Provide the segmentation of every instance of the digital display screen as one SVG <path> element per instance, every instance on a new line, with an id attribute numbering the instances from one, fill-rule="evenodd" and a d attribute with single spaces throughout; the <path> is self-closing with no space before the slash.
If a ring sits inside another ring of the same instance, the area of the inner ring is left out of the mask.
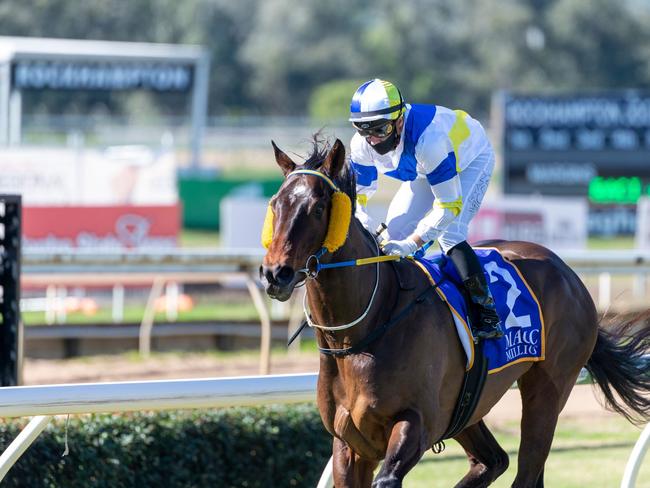
<path id="1" fill-rule="evenodd" d="M 549 96 L 504 95 L 503 153 L 504 159 L 504 189 L 505 193 L 577 196 L 589 196 L 592 201 L 631 203 L 633 198 L 647 194 L 650 181 L 650 93 L 626 92 Z"/>

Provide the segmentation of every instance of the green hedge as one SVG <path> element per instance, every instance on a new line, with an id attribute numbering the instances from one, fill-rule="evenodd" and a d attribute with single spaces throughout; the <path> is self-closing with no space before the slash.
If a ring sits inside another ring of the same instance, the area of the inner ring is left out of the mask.
<path id="1" fill-rule="evenodd" d="M 129 487 L 300 487 L 315 486 L 331 454 L 331 437 L 324 429 L 317 411 L 313 405 L 299 405 L 232 409 L 197 412 L 145 413 L 70 417 L 68 428 L 69 456 L 63 457 L 65 441 L 65 417 L 54 420 L 7 474 L 2 487 L 57 487 L 73 488 L 102 487 L 110 488 Z M 0 447 L 3 451 L 20 431 L 25 421 L 12 420 L 0 423 Z"/>

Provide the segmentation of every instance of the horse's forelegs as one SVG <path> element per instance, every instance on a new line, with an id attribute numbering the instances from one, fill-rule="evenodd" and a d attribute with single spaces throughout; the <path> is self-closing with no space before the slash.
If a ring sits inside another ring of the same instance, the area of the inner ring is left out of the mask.
<path id="1" fill-rule="evenodd" d="M 456 488 L 473 488 L 486 487 L 506 470 L 509 464 L 509 459 L 507 454 L 500 446 L 483 421 L 477 423 L 468 427 L 454 438 L 459 442 L 466 452 L 470 465 L 470 470 L 465 476 L 456 486 Z"/>
<path id="2" fill-rule="evenodd" d="M 368 488 L 371 486 L 373 473 L 378 463 L 373 461 L 369 461 L 362 459 L 353 452 L 345 442 L 340 439 L 335 437 L 333 441 L 333 474 L 334 484 L 336 488 Z"/>
<path id="3" fill-rule="evenodd" d="M 373 484 L 372 488 L 392 488 L 401 487 L 403 478 L 419 460 L 427 447 L 423 441 L 422 419 L 420 413 L 414 410 L 406 410 L 397 415 L 390 435 L 384 463 Z"/>

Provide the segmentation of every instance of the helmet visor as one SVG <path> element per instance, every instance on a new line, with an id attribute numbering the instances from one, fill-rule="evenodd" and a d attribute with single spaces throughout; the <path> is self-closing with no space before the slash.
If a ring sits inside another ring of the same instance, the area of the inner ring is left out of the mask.
<path id="1" fill-rule="evenodd" d="M 353 125 L 357 131 L 358 134 L 363 137 L 371 137 L 385 138 L 391 134 L 394 129 L 394 125 L 393 121 L 383 119 L 378 121 L 364 122 L 354 122 Z"/>

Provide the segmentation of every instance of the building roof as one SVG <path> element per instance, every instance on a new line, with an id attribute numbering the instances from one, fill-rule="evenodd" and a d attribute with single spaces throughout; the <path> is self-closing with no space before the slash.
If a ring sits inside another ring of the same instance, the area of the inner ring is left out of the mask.
<path id="1" fill-rule="evenodd" d="M 203 47 L 196 45 L 180 45 L 156 43 L 117 42 L 113 41 L 46 38 L 18 37 L 8 37 L 0 36 L 0 62 L 6 62 L 14 60 L 69 60 L 100 61 L 104 60 L 121 61 L 161 61 L 172 62 L 176 61 L 187 62 L 195 61 L 208 54 Z"/>

